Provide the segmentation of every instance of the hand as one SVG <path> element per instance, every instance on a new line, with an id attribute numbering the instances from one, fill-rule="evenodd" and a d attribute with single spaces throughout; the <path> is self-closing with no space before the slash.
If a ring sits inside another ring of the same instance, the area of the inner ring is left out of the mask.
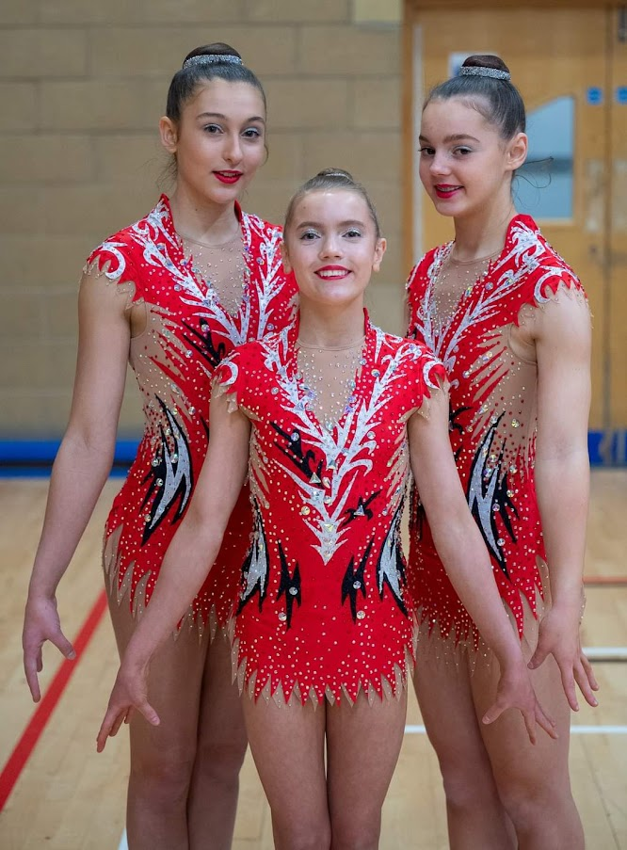
<path id="1" fill-rule="evenodd" d="M 544 711 L 538 701 L 531 682 L 530 676 L 521 658 L 521 662 L 504 670 L 499 680 L 495 702 L 488 710 L 483 717 L 482 722 L 487 725 L 493 722 L 508 709 L 513 708 L 519 709 L 523 717 L 531 744 L 536 744 L 536 729 L 538 725 L 552 738 L 558 738 L 554 722 Z"/>
<path id="2" fill-rule="evenodd" d="M 97 737 L 97 752 L 102 752 L 105 747 L 107 738 L 115 736 L 123 723 L 129 723 L 134 710 L 138 710 L 152 725 L 159 725 L 160 720 L 154 708 L 147 701 L 147 687 L 148 665 L 128 671 L 127 666 L 124 662 L 119 670 L 109 701 L 107 710 Z"/>
<path id="3" fill-rule="evenodd" d="M 62 632 L 58 615 L 56 598 L 40 597 L 33 598 L 29 597 L 26 606 L 22 638 L 23 654 L 23 662 L 27 683 L 34 702 L 38 702 L 41 697 L 38 675 L 43 669 L 42 648 L 45 641 L 49 639 L 67 659 L 73 659 L 77 656 L 72 645 Z"/>
<path id="4" fill-rule="evenodd" d="M 553 655 L 560 671 L 564 691 L 571 709 L 575 711 L 579 710 L 575 686 L 576 682 L 587 702 L 595 708 L 599 703 L 593 692 L 599 689 L 592 667 L 582 650 L 580 641 L 578 612 L 572 613 L 564 612 L 552 607 L 540 621 L 538 643 L 535 651 L 528 665 L 530 669 L 535 669 L 541 665 L 549 654 Z"/>

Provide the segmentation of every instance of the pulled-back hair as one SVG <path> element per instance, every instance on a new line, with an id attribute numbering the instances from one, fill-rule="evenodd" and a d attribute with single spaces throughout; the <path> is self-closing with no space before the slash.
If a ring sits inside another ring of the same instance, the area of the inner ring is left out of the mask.
<path id="1" fill-rule="evenodd" d="M 179 123 L 183 104 L 194 95 L 199 85 L 217 78 L 233 83 L 242 82 L 250 84 L 260 92 L 265 108 L 266 104 L 265 92 L 261 83 L 255 74 L 241 62 L 241 55 L 227 43 L 214 43 L 194 49 L 186 56 L 181 69 L 175 73 L 169 87 L 166 106 L 166 115 L 174 122 Z M 212 61 L 204 62 L 200 61 L 188 63 L 191 58 L 204 56 L 212 57 Z M 235 62 L 227 57 L 233 57 L 240 62 Z M 225 57 L 224 61 L 220 61 L 220 57 Z"/>
<path id="2" fill-rule="evenodd" d="M 292 197 L 287 208 L 284 225 L 285 232 L 290 225 L 297 205 L 308 193 L 316 191 L 323 191 L 344 190 L 351 191 L 361 196 L 367 205 L 369 213 L 375 228 L 376 238 L 380 238 L 381 232 L 378 217 L 374 206 L 364 186 L 355 180 L 349 172 L 339 168 L 327 168 L 322 170 L 303 184 Z"/>
<path id="3" fill-rule="evenodd" d="M 502 79 L 480 75 L 456 76 L 434 87 L 426 98 L 423 109 L 432 101 L 459 98 L 478 111 L 489 123 L 497 128 L 502 138 L 508 141 L 517 133 L 526 131 L 526 113 L 524 103 L 518 89 L 507 79 Z M 491 55 L 478 55 L 467 57 L 461 67 L 492 69 L 509 74 L 509 69 L 499 56 Z"/>

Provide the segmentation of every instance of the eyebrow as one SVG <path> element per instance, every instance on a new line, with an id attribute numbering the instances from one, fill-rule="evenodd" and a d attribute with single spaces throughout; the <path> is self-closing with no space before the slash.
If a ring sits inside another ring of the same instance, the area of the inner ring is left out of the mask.
<path id="1" fill-rule="evenodd" d="M 455 141 L 471 140 L 480 143 L 480 140 L 468 134 L 453 134 L 444 138 L 443 142 L 447 143 Z M 426 137 L 421 134 L 418 139 L 425 142 L 429 141 Z"/>
<path id="2" fill-rule="evenodd" d="M 203 112 L 198 115 L 197 118 L 216 118 L 228 121 L 229 117 L 221 113 L 215 112 Z M 257 122 L 265 123 L 265 119 L 261 116 L 253 116 L 249 118 L 243 123 Z"/>
<path id="3" fill-rule="evenodd" d="M 355 226 L 364 227 L 365 225 L 364 221 L 354 220 L 348 220 L 337 223 L 339 227 L 346 227 Z M 318 228 L 325 225 L 321 222 L 310 221 L 306 221 L 299 224 L 297 229 L 303 229 L 309 227 Z"/>

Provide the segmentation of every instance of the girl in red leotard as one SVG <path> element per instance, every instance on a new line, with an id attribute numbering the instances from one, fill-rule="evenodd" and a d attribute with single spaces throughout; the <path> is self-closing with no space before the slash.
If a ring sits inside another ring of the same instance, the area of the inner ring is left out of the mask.
<path id="1" fill-rule="evenodd" d="M 422 114 L 420 175 L 438 212 L 455 220 L 455 241 L 428 252 L 412 272 L 408 285 L 410 336 L 430 346 L 444 363 L 450 384 L 450 438 L 468 504 L 491 557 L 494 581 L 532 668 L 535 689 L 557 724 L 558 740 L 543 736 L 534 748 L 512 712 L 488 727 L 479 721 L 496 694 L 498 664 L 479 639 L 480 628 L 446 576 L 421 499 L 416 495 L 411 515 L 409 580 L 418 613 L 423 649 L 414 679 L 428 734 L 438 754 L 446 793 L 450 841 L 452 848 L 569 848 L 583 848 L 582 828 L 570 790 L 568 770 L 569 705 L 576 710 L 575 681 L 590 704 L 596 705 L 594 676 L 579 643 L 588 480 L 587 429 L 589 394 L 590 319 L 585 296 L 577 276 L 546 242 L 531 217 L 517 214 L 512 201 L 511 177 L 527 155 L 524 104 L 499 57 L 476 56 L 466 60 L 461 75 L 432 90 Z"/>
<path id="2" fill-rule="evenodd" d="M 146 427 L 135 460 L 110 512 L 105 533 L 104 566 L 111 615 L 119 648 L 122 653 L 159 584 L 162 557 L 188 509 L 210 439 L 209 399 L 212 374 L 234 346 L 282 328 L 291 314 L 294 285 L 284 272 L 280 252 L 281 229 L 243 211 L 237 200 L 265 159 L 265 100 L 261 84 L 229 45 L 215 44 L 192 51 L 172 80 L 160 128 L 162 143 L 175 160 L 177 182 L 170 197 L 162 196 L 150 214 L 107 239 L 89 257 L 79 291 L 80 332 L 77 374 L 70 422 L 53 469 L 46 517 L 29 591 L 24 628 L 24 663 L 33 698 L 38 700 L 42 642 L 49 639 L 70 658 L 73 650 L 61 631 L 55 601 L 56 589 L 83 531 L 110 470 L 127 365 L 133 368 L 143 400 Z M 212 637 L 225 626 L 237 589 L 237 575 L 248 545 L 252 521 L 247 494 L 243 493 L 232 515 L 213 573 L 190 602 L 177 631 L 159 650 L 150 693 L 167 723 L 158 731 L 139 717 L 131 726 L 131 768 L 126 826 L 130 848 L 203 848 L 210 833 L 213 848 L 230 848 L 237 798 L 238 772 L 247 746 L 239 699 L 229 679 L 229 645 L 223 634 Z"/>
<path id="3" fill-rule="evenodd" d="M 243 479 L 249 474 L 255 529 L 243 567 L 239 602 L 234 613 L 233 652 L 252 752 L 270 803 L 276 848 L 377 848 L 382 805 L 403 740 L 407 680 L 413 659 L 413 622 L 400 537 L 400 521 L 409 469 L 413 469 L 444 562 L 454 583 L 502 664 L 501 689 L 492 706 L 485 708 L 488 723 L 512 705 L 521 708 L 532 738 L 537 721 L 551 733 L 552 727 L 536 702 L 519 646 L 502 609 L 485 549 L 464 499 L 448 441 L 448 401 L 442 385 L 444 368 L 424 346 L 385 333 L 373 326 L 363 308 L 364 291 L 385 250 L 375 212 L 364 189 L 345 172 L 328 169 L 310 180 L 293 197 L 286 216 L 284 249 L 285 267 L 294 271 L 299 287 L 299 312 L 294 322 L 270 338 L 240 346 L 217 370 L 211 409 L 212 440 L 192 505 L 165 558 L 162 578 L 147 614 L 129 645 L 97 740 L 100 749 L 135 707 L 155 724 L 160 720 L 147 698 L 148 665 L 153 654 L 185 610 L 211 568 Z"/>

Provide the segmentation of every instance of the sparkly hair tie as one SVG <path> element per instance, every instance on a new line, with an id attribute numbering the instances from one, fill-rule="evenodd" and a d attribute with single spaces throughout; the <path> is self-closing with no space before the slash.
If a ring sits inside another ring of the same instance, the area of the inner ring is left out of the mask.
<path id="1" fill-rule="evenodd" d="M 509 72 L 493 68 L 478 66 L 462 66 L 459 73 L 460 76 L 482 76 L 507 81 L 511 80 L 511 76 Z"/>
<path id="2" fill-rule="evenodd" d="M 184 69 L 194 65 L 209 64 L 235 64 L 242 65 L 243 63 L 240 57 L 230 54 L 199 54 L 186 59 L 182 67 Z"/>

